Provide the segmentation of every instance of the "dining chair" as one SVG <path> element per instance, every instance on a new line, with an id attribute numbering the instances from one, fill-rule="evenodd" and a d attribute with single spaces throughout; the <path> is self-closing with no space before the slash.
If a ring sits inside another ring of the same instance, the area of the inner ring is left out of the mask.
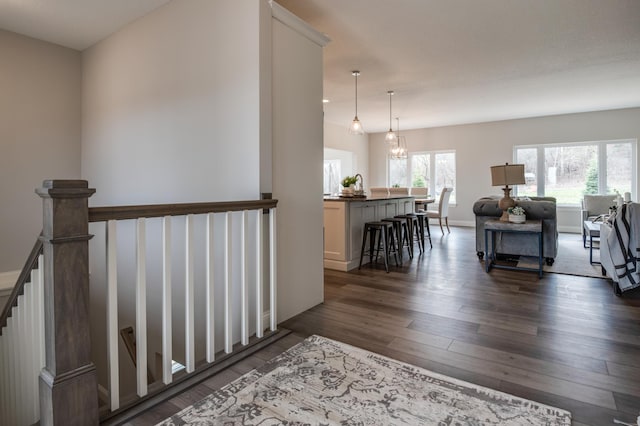
<path id="1" fill-rule="evenodd" d="M 383 187 L 371 187 L 370 190 L 371 197 L 375 198 L 378 197 L 388 197 L 389 195 L 389 188 Z"/>
<path id="2" fill-rule="evenodd" d="M 428 191 L 428 187 L 412 187 L 409 194 L 415 198 L 415 211 L 417 212 L 423 209 L 426 210 L 427 204 L 422 201 L 427 199 Z"/>
<path id="3" fill-rule="evenodd" d="M 405 195 L 408 196 L 409 194 L 409 188 L 407 187 L 390 187 L 388 189 L 390 196 L 401 196 Z"/>
<path id="4" fill-rule="evenodd" d="M 410 190 L 410 195 L 415 197 L 418 198 L 427 198 L 428 192 L 428 188 L 426 187 L 412 187 Z"/>
<path id="5" fill-rule="evenodd" d="M 426 213 L 428 218 L 438 219 L 441 230 L 444 236 L 444 232 L 442 224 L 442 219 L 445 219 L 445 223 L 449 234 L 450 230 L 448 223 L 448 216 L 449 202 L 450 198 L 453 188 L 446 188 L 446 187 L 442 189 L 439 200 L 438 211 L 431 211 L 427 210 Z"/>

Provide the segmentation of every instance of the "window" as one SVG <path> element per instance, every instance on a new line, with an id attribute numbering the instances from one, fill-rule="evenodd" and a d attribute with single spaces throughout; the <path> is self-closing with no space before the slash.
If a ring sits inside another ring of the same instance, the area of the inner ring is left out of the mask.
<path id="1" fill-rule="evenodd" d="M 551 196 L 557 199 L 558 204 L 571 205 L 579 205 L 584 194 L 610 194 L 616 191 L 620 193 L 629 192 L 635 195 L 636 169 L 636 140 L 627 140 L 623 141 L 606 141 L 551 145 L 522 146 L 514 148 L 514 160 L 525 165 L 525 184 L 517 186 L 517 194 L 527 196 Z"/>
<path id="2" fill-rule="evenodd" d="M 331 160 L 324 160 L 324 173 L 323 194 L 336 194 L 340 192 L 341 161 L 337 159 L 333 159 Z"/>
<path id="3" fill-rule="evenodd" d="M 451 196 L 450 202 L 455 203 L 456 168 L 455 159 L 455 151 L 436 151 L 432 152 L 425 152 L 409 153 L 408 159 L 399 160 L 389 157 L 389 178 L 388 182 L 389 186 L 412 187 L 427 187 L 431 196 L 438 197 L 443 187 L 453 187 L 454 191 Z"/>
<path id="4" fill-rule="evenodd" d="M 399 186 L 400 187 L 407 187 L 407 159 L 399 159 L 389 158 L 389 187 Z"/>

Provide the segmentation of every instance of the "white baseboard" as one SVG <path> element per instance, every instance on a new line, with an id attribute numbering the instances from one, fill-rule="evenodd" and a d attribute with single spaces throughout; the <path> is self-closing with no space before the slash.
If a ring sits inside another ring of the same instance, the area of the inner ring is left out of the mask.
<path id="1" fill-rule="evenodd" d="M 581 228 L 577 226 L 559 226 L 558 228 L 558 232 L 569 233 L 581 234 Z"/>
<path id="2" fill-rule="evenodd" d="M 475 221 L 468 221 L 454 220 L 450 220 L 449 223 L 450 226 L 470 227 L 475 227 Z M 434 223 L 438 224 L 437 218 Z M 432 223 L 434 222 L 429 222 Z"/>

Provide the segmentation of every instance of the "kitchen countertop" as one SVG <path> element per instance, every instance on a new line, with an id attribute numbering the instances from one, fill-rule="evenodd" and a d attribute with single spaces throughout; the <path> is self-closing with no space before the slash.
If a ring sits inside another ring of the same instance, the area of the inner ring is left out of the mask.
<path id="1" fill-rule="evenodd" d="M 351 197 L 329 196 L 324 196 L 324 201 L 336 201 L 345 202 L 343 201 L 349 202 L 356 201 L 354 202 L 370 201 L 391 200 L 395 199 L 399 199 L 416 198 L 408 195 L 400 195 L 398 196 L 384 196 L 380 197 L 358 196 Z"/>

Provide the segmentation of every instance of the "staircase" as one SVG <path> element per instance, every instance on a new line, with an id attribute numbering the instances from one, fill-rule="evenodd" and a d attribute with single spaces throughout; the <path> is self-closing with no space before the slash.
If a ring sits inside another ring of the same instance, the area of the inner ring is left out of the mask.
<path id="1" fill-rule="evenodd" d="M 66 425 L 115 424 L 125 421 L 131 413 L 186 388 L 197 375 L 212 374 L 243 354 L 252 352 L 277 334 L 276 285 L 276 200 L 269 199 L 245 201 L 88 208 L 88 198 L 95 192 L 86 181 L 46 180 L 37 192 L 43 200 L 44 217 L 43 231 L 26 263 L 0 320 L 0 424 L 15 425 Z M 119 331 L 128 327 L 135 329 L 135 367 L 121 352 L 127 354 Z M 186 367 L 175 374 L 172 367 L 177 360 Z M 157 380 L 151 385 L 152 372 L 159 371 Z M 104 402 L 99 408 L 99 392 Z"/>

